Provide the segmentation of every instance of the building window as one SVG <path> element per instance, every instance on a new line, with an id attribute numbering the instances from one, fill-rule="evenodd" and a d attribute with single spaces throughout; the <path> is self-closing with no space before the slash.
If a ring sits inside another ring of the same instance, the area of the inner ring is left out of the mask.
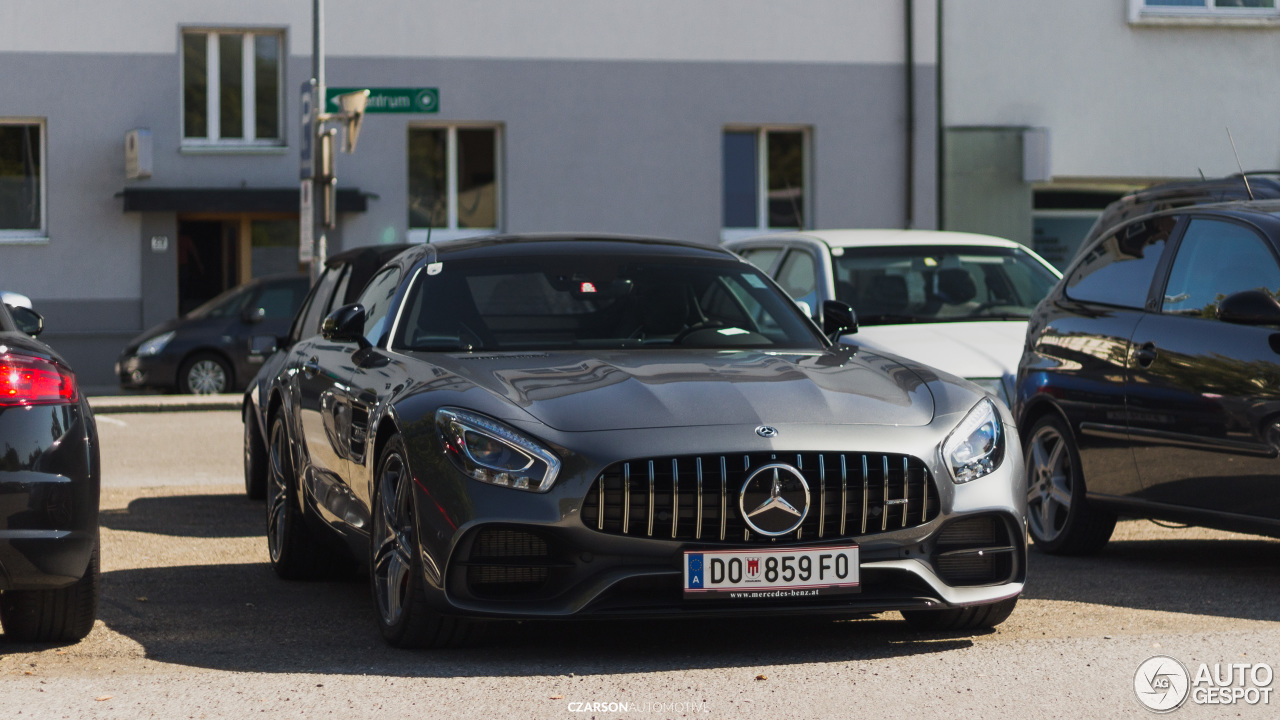
<path id="1" fill-rule="evenodd" d="M 408 145 L 408 224 L 411 241 L 425 241 L 430 229 L 430 239 L 437 240 L 491 233 L 500 227 L 499 164 L 499 129 L 492 127 L 454 126 L 410 127 Z"/>
<path id="2" fill-rule="evenodd" d="M 763 232 L 802 229 L 809 226 L 809 190 L 807 180 L 808 134 L 804 129 L 753 128 L 749 129 L 726 129 L 723 135 L 723 194 L 722 239 L 746 236 Z"/>
<path id="3" fill-rule="evenodd" d="M 1235 20 L 1246 21 L 1261 19 L 1275 19 L 1280 16 L 1277 6 L 1277 0 L 1130 0 L 1130 22 L 1155 21 L 1194 21 L 1198 20 L 1227 21 Z"/>
<path id="4" fill-rule="evenodd" d="M 44 121 L 31 119 L 0 119 L 0 241 L 20 241 L 45 237 L 45 152 Z"/>
<path id="5" fill-rule="evenodd" d="M 239 146 L 282 144 L 283 73 L 283 33 L 279 31 L 186 30 L 182 34 L 182 133 L 184 146 L 204 145 Z"/>

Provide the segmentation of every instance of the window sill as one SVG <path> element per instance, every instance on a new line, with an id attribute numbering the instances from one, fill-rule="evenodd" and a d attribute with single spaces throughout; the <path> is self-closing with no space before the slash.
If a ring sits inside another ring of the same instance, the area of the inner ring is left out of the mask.
<path id="1" fill-rule="evenodd" d="M 1240 15 L 1231 14 L 1187 13 L 1144 11 L 1140 14 L 1130 18 L 1130 25 L 1142 27 L 1233 27 L 1263 29 L 1280 29 L 1280 13 Z"/>
<path id="2" fill-rule="evenodd" d="M 179 149 L 180 154 L 201 155 L 282 155 L 289 152 L 289 147 L 285 145 L 262 145 L 182 144 Z"/>
<path id="3" fill-rule="evenodd" d="M 0 245 L 45 245 L 49 244 L 49 238 L 47 235 L 43 236 L 33 235 L 7 235 L 4 231 L 0 231 Z"/>
<path id="4" fill-rule="evenodd" d="M 495 229 L 457 229 L 453 230 L 432 228 L 429 237 L 432 242 L 462 239 L 497 234 L 501 231 Z M 410 228 L 406 234 L 406 242 L 421 244 L 428 241 L 428 230 L 424 228 Z"/>

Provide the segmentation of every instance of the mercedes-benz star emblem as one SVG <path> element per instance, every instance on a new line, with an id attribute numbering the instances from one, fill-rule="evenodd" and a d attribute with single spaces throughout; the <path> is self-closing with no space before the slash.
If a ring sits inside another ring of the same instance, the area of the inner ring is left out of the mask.
<path id="1" fill-rule="evenodd" d="M 778 436 L 779 432 L 776 428 L 769 426 L 765 426 L 761 425 L 755 429 L 756 434 L 764 438 L 773 438 Z"/>
<path id="2" fill-rule="evenodd" d="M 793 532 L 803 523 L 809 509 L 810 495 L 807 483 L 799 470 L 785 463 L 772 463 L 761 466 L 749 474 L 740 491 L 739 508 L 744 521 L 751 530 L 765 536 L 774 537 Z"/>

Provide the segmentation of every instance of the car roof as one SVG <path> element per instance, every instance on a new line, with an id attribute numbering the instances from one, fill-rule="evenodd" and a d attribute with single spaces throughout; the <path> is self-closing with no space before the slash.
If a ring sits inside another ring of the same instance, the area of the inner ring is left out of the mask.
<path id="1" fill-rule="evenodd" d="M 1012 248 L 1024 248 L 1024 246 L 1013 241 L 989 235 L 951 231 L 887 229 L 828 229 L 765 235 L 727 242 L 728 247 L 778 240 L 802 238 L 822 242 L 831 247 L 847 248 L 916 245 L 961 245 Z"/>
<path id="2" fill-rule="evenodd" d="M 597 233 L 532 233 L 528 234 L 494 235 L 433 243 L 424 246 L 410 257 L 413 263 L 430 257 L 458 259 L 477 258 L 508 254 L 534 255 L 571 253 L 580 255 L 635 252 L 646 254 L 659 254 L 727 260 L 738 260 L 733 254 L 717 246 L 663 238 Z"/>
<path id="3" fill-rule="evenodd" d="M 354 247 L 332 255 L 327 258 L 325 264 L 330 268 L 344 263 L 375 262 L 380 265 L 406 250 L 415 246 L 414 244 L 402 243 L 383 244 Z"/>

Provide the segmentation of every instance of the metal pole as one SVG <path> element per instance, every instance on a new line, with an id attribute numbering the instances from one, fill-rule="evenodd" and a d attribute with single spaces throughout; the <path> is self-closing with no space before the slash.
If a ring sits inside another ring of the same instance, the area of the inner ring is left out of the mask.
<path id="1" fill-rule="evenodd" d="M 311 125 L 311 135 L 313 147 L 320 148 L 320 132 L 322 125 L 318 117 L 327 112 L 325 69 L 324 28 L 324 9 L 323 0 L 313 0 L 313 41 L 312 68 L 315 81 L 315 91 L 313 119 Z M 313 256 L 311 272 L 314 281 L 322 271 L 326 260 L 327 248 L 326 229 L 322 222 L 315 222 L 315 210 L 322 206 L 321 195 L 326 191 L 320 178 L 322 174 L 317 166 L 312 173 L 313 228 L 320 228 L 313 239 Z"/>

